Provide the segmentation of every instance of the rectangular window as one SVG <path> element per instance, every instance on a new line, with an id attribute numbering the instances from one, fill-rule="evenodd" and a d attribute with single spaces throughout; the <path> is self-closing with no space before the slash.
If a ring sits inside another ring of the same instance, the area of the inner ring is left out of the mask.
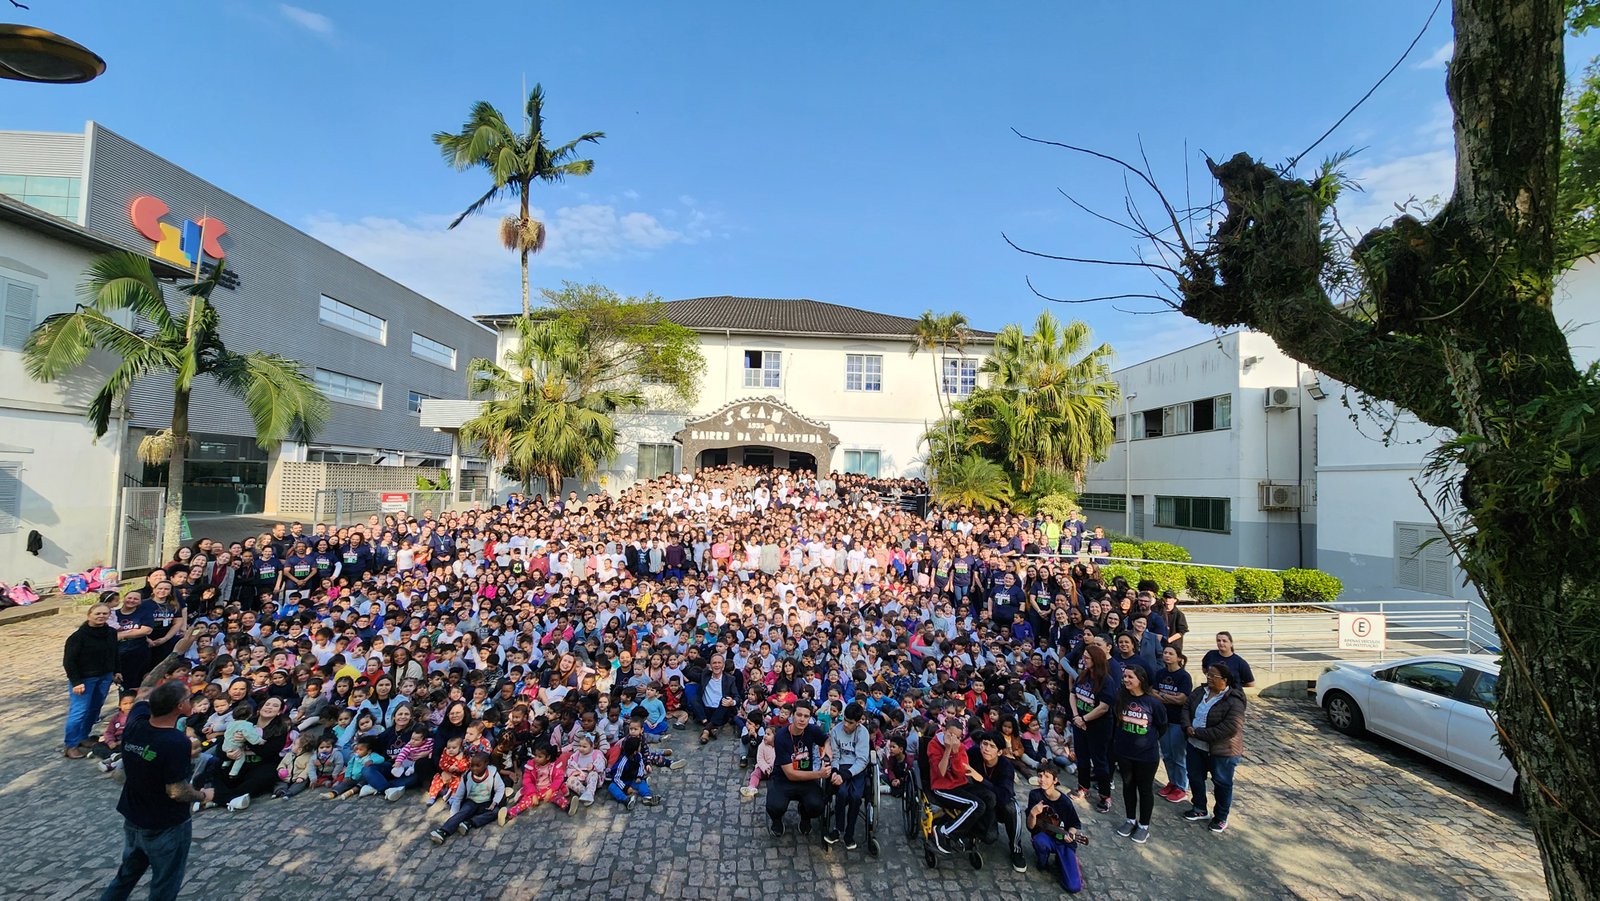
<path id="1" fill-rule="evenodd" d="M 432 395 L 428 395 L 415 391 L 408 392 L 408 412 L 412 414 L 420 414 L 423 399 L 432 399 Z"/>
<path id="2" fill-rule="evenodd" d="M 1156 501 L 1156 525 L 1160 527 L 1229 533 L 1231 526 L 1231 500 L 1226 498 L 1172 497 L 1157 496 Z"/>
<path id="3" fill-rule="evenodd" d="M 978 362 L 974 359 L 956 358 L 944 360 L 943 389 L 946 394 L 957 396 L 969 396 L 975 391 L 977 383 Z"/>
<path id="4" fill-rule="evenodd" d="M 872 477 L 879 476 L 880 451 L 874 450 L 845 450 L 844 455 L 845 472 L 853 474 L 860 474 Z"/>
<path id="5" fill-rule="evenodd" d="M 1151 409 L 1135 416 L 1142 416 L 1142 427 L 1136 431 L 1136 437 L 1149 438 L 1159 437 L 1163 435 L 1164 414 L 1162 409 Z M 1140 422 L 1136 418 L 1136 423 Z"/>
<path id="6" fill-rule="evenodd" d="M 34 326 L 37 313 L 37 290 L 33 286 L 5 279 L 0 279 L 0 293 L 3 297 L 3 318 L 0 322 L 0 347 L 16 350 L 22 350 Z"/>
<path id="7" fill-rule="evenodd" d="M 1222 395 L 1214 398 L 1214 429 L 1218 430 L 1231 428 L 1231 395 Z"/>
<path id="8" fill-rule="evenodd" d="M 781 374 L 782 358 L 781 351 L 771 350 L 745 350 L 744 355 L 744 371 L 743 386 L 749 388 L 781 388 Z"/>
<path id="9" fill-rule="evenodd" d="M 314 380 L 316 385 L 329 399 L 381 409 L 382 403 L 382 384 L 362 379 L 342 373 L 318 368 L 314 370 Z"/>
<path id="10" fill-rule="evenodd" d="M 386 344 L 386 320 L 326 295 L 320 295 L 319 321 L 323 324 L 380 344 Z"/>
<path id="11" fill-rule="evenodd" d="M 1120 414 L 1113 417 L 1114 443 L 1125 441 L 1127 433 L 1126 428 L 1126 418 Z"/>
<path id="12" fill-rule="evenodd" d="M 452 347 L 419 334 L 413 333 L 411 343 L 411 351 L 413 355 L 453 371 L 456 367 L 456 350 Z"/>
<path id="13" fill-rule="evenodd" d="M 882 371 L 883 359 L 882 355 L 868 354 L 847 354 L 846 367 L 846 391 L 882 392 Z"/>
<path id="14" fill-rule="evenodd" d="M 1197 432 L 1210 431 L 1214 429 L 1214 399 L 1209 398 L 1193 401 L 1192 406 L 1192 422 L 1193 430 Z"/>
<path id="15" fill-rule="evenodd" d="M 1453 563 L 1450 547 L 1440 530 L 1432 525 L 1395 522 L 1394 530 L 1395 587 L 1438 595 L 1449 595 L 1453 593 Z"/>
<path id="16" fill-rule="evenodd" d="M 0 534 L 17 532 L 21 525 L 21 484 L 20 479 L 21 463 L 13 462 L 0 462 Z"/>
<path id="17" fill-rule="evenodd" d="M 1126 496 L 1121 494 L 1083 494 L 1078 499 L 1080 507 L 1086 511 L 1091 511 L 1122 513 L 1126 511 Z"/>
<path id="18" fill-rule="evenodd" d="M 370 464 L 373 459 L 373 455 L 369 453 L 362 453 L 319 450 L 308 451 L 308 462 L 319 463 L 354 464 Z"/>
<path id="19" fill-rule="evenodd" d="M 1170 435 L 1186 434 L 1192 431 L 1192 407 L 1188 402 L 1163 408 L 1163 435 Z"/>
<path id="20" fill-rule="evenodd" d="M 638 449 L 638 457 L 636 476 L 639 480 L 649 480 L 672 472 L 674 468 L 674 444 L 639 444 Z"/>
<path id="21" fill-rule="evenodd" d="M 44 176 L 0 175 L 0 194 L 5 194 L 49 214 L 75 221 L 77 217 L 80 193 L 80 178 Z"/>

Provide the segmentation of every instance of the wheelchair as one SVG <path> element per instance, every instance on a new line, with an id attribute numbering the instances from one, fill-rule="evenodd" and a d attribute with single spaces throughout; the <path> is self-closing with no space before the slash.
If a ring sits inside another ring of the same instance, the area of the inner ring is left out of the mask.
<path id="1" fill-rule="evenodd" d="M 864 846 L 869 857 L 878 858 L 881 853 L 881 844 L 876 834 L 879 804 L 878 800 L 882 787 L 879 752 L 875 749 L 870 751 L 860 819 L 865 828 Z M 825 786 L 825 807 L 820 824 L 821 828 L 816 830 L 819 836 L 825 836 L 835 821 L 836 807 L 836 792 L 830 781 Z M 828 848 L 824 840 L 823 847 Z"/>
<path id="2" fill-rule="evenodd" d="M 933 830 L 952 816 L 950 812 L 931 801 L 920 760 L 913 758 L 909 764 L 910 777 L 902 797 L 903 829 L 908 842 L 920 844 L 925 865 L 930 869 L 936 869 L 941 855 L 933 839 Z M 948 854 L 964 853 L 973 870 L 982 870 L 984 860 L 975 838 L 956 839 L 956 846 Z"/>

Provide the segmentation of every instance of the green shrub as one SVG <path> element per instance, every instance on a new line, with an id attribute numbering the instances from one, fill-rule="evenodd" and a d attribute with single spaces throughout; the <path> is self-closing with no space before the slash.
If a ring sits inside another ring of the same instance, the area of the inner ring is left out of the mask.
<path id="1" fill-rule="evenodd" d="M 1117 563 L 1112 563 L 1099 568 L 1102 581 L 1108 588 L 1113 582 L 1114 578 L 1119 576 L 1126 580 L 1129 586 L 1135 586 L 1140 574 L 1137 566 L 1129 564 Z"/>
<path id="2" fill-rule="evenodd" d="M 1208 567 L 1188 567 L 1188 586 L 1192 597 L 1213 604 L 1222 604 L 1233 600 L 1236 592 L 1236 579 L 1233 573 L 1220 569 Z"/>
<path id="3" fill-rule="evenodd" d="M 1234 571 L 1239 601 L 1245 603 L 1257 603 L 1273 601 L 1283 598 L 1284 581 L 1275 573 L 1249 568 L 1239 568 Z"/>
<path id="4" fill-rule="evenodd" d="M 1105 529 L 1105 535 L 1108 540 L 1114 543 L 1124 543 L 1137 545 L 1141 543 L 1141 539 L 1108 529 Z M 1085 538 L 1090 537 L 1087 533 Z"/>
<path id="5" fill-rule="evenodd" d="M 1179 566 L 1171 563 L 1157 563 L 1145 563 L 1138 571 L 1138 575 L 1141 580 L 1149 580 L 1155 582 L 1160 592 L 1170 591 L 1181 592 L 1186 588 L 1187 580 L 1186 567 Z"/>
<path id="6" fill-rule="evenodd" d="M 1186 563 L 1193 561 L 1190 553 L 1181 546 L 1165 542 L 1151 541 L 1143 544 L 1142 549 L 1144 559 L 1152 561 L 1170 561 Z"/>
<path id="7" fill-rule="evenodd" d="M 1077 511 L 1078 506 L 1071 496 L 1064 494 L 1049 494 L 1038 498 L 1034 505 L 1034 512 L 1041 517 L 1048 513 L 1058 525 L 1065 523 L 1071 514 Z"/>
<path id="8" fill-rule="evenodd" d="M 1132 560 L 1139 560 L 1143 559 L 1141 555 L 1139 545 L 1133 543 L 1117 541 L 1111 542 L 1111 556 L 1117 558 L 1122 558 Z"/>
<path id="9" fill-rule="evenodd" d="M 1287 599 L 1327 603 L 1337 600 L 1342 591 L 1342 582 L 1335 576 L 1318 570 L 1293 568 L 1283 571 L 1282 576 L 1284 595 Z"/>

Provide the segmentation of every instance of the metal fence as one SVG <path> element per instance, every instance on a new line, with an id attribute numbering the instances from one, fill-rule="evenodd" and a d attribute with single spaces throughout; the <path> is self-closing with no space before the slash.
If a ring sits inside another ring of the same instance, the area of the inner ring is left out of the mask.
<path id="1" fill-rule="evenodd" d="M 122 573 L 152 569 L 162 565 L 162 543 L 164 524 L 165 489 L 157 487 L 125 487 L 123 491 L 121 535 L 119 536 L 117 570 Z"/>
<path id="2" fill-rule="evenodd" d="M 1264 661 L 1269 671 L 1349 659 L 1374 662 L 1433 653 L 1499 653 L 1499 639 L 1482 606 L 1472 600 L 1441 599 L 1437 600 L 1386 600 L 1337 602 L 1330 604 L 1278 603 L 1181 606 L 1191 627 L 1186 645 L 1197 653 L 1210 646 L 1210 637 L 1221 630 L 1232 633 L 1235 650 L 1258 667 Z M 1339 613 L 1381 614 L 1386 618 L 1385 650 L 1368 651 L 1339 649 Z"/>
<path id="3" fill-rule="evenodd" d="M 382 494 L 403 494 L 407 497 L 403 510 L 394 510 L 418 517 L 426 510 L 437 512 L 469 509 L 473 503 L 486 503 L 487 489 L 474 488 L 461 490 L 390 492 L 361 489 L 323 489 L 316 492 L 311 521 L 341 525 L 347 525 L 363 522 L 373 515 L 382 516 L 391 511 L 384 509 Z"/>

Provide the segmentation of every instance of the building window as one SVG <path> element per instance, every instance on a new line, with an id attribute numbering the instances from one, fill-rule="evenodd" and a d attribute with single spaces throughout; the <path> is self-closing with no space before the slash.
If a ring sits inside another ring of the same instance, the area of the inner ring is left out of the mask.
<path id="1" fill-rule="evenodd" d="M 671 444 L 639 444 L 636 477 L 640 480 L 648 480 L 673 472 L 675 446 Z"/>
<path id="2" fill-rule="evenodd" d="M 311 450 L 307 456 L 308 462 L 319 463 L 352 464 L 371 464 L 373 457 L 371 453 L 362 453 L 324 450 Z"/>
<path id="3" fill-rule="evenodd" d="M 946 394 L 957 396 L 969 396 L 975 391 L 977 384 L 978 361 L 974 359 L 956 358 L 944 360 L 943 389 Z"/>
<path id="4" fill-rule="evenodd" d="M 1117 513 L 1124 513 L 1126 509 L 1126 496 L 1121 494 L 1084 494 L 1079 496 L 1078 502 L 1082 510 Z"/>
<path id="5" fill-rule="evenodd" d="M 80 179 L 72 177 L 10 175 L 0 175 L 0 194 L 5 194 L 44 212 L 73 221 L 77 219 L 80 194 Z"/>
<path id="6" fill-rule="evenodd" d="M 771 350 L 745 350 L 744 355 L 744 388 L 781 388 L 781 351 Z"/>
<path id="7" fill-rule="evenodd" d="M 1453 590 L 1451 550 L 1441 531 L 1433 525 L 1395 522 L 1394 527 L 1394 587 L 1438 595 L 1451 595 Z"/>
<path id="8" fill-rule="evenodd" d="M 0 322 L 0 347 L 16 350 L 22 349 L 34 327 L 37 313 L 37 290 L 34 286 L 0 278 L 0 292 L 3 296 L 3 318 Z"/>
<path id="9" fill-rule="evenodd" d="M 322 324 L 332 327 L 380 344 L 386 344 L 386 320 L 323 294 L 320 299 L 319 320 Z"/>
<path id="10" fill-rule="evenodd" d="M 1113 443 L 1118 443 L 1126 440 L 1126 426 L 1127 422 L 1125 417 L 1121 415 L 1115 415 L 1112 420 L 1113 424 Z"/>
<path id="11" fill-rule="evenodd" d="M 1143 438 L 1150 438 L 1161 437 L 1164 433 L 1165 414 L 1163 409 L 1151 409 L 1135 415 L 1136 437 Z"/>
<path id="12" fill-rule="evenodd" d="M 416 391 L 410 391 L 408 394 L 408 403 L 407 408 L 409 413 L 414 414 L 420 414 L 423 399 L 433 399 L 431 395 L 427 395 Z"/>
<path id="13" fill-rule="evenodd" d="M 330 399 L 365 406 L 382 409 L 382 384 L 337 372 L 319 368 L 314 370 L 314 380 L 317 387 Z"/>
<path id="14" fill-rule="evenodd" d="M 1222 395 L 1214 398 L 1214 429 L 1218 430 L 1231 428 L 1231 395 Z"/>
<path id="15" fill-rule="evenodd" d="M 15 462 L 0 462 L 0 534 L 17 532 L 21 525 L 21 483 L 20 479 L 21 463 Z"/>
<path id="16" fill-rule="evenodd" d="M 1226 498 L 1168 497 L 1157 496 L 1156 501 L 1156 526 L 1161 527 L 1226 533 L 1230 531 L 1231 521 L 1231 500 Z"/>
<path id="17" fill-rule="evenodd" d="M 844 455 L 844 471 L 848 473 L 865 475 L 871 477 L 879 476 L 880 452 L 877 450 L 845 450 Z"/>
<path id="18" fill-rule="evenodd" d="M 1231 428 L 1231 395 L 1221 395 L 1149 410 L 1133 414 L 1134 434 L 1136 438 L 1149 438 L 1226 429 Z M 1116 440 L 1122 440 L 1120 428 Z"/>
<path id="19" fill-rule="evenodd" d="M 846 367 L 846 391 L 882 392 L 882 373 L 883 359 L 882 355 L 868 354 L 847 354 Z"/>
<path id="20" fill-rule="evenodd" d="M 413 333 L 411 341 L 411 351 L 413 355 L 453 371 L 456 367 L 456 350 L 452 347 L 419 334 Z"/>

